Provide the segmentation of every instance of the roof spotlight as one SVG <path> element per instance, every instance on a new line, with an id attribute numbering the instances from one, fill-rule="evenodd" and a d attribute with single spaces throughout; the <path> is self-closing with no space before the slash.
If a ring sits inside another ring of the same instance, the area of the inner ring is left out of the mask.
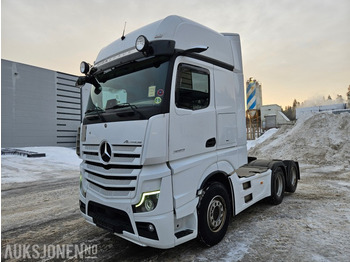
<path id="1" fill-rule="evenodd" d="M 135 44 L 135 48 L 140 52 L 144 52 L 144 53 L 148 51 L 149 47 L 149 42 L 145 36 L 144 35 L 140 35 L 136 40 Z"/>
<path id="2" fill-rule="evenodd" d="M 82 61 L 80 65 L 80 71 L 82 74 L 86 74 L 90 71 L 91 65 L 84 61 Z"/>

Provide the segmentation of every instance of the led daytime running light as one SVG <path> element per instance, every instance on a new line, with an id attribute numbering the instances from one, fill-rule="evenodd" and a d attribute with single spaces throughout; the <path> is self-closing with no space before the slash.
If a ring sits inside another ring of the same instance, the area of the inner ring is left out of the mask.
<path id="1" fill-rule="evenodd" d="M 140 202 L 135 206 L 136 208 L 141 206 L 144 202 L 146 197 L 148 196 L 155 195 L 160 193 L 160 190 L 155 191 L 142 193 L 142 196 Z"/>

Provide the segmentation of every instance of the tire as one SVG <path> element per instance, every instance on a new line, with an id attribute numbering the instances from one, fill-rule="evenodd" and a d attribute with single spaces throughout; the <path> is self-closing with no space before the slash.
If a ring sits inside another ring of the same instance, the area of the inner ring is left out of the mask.
<path id="1" fill-rule="evenodd" d="M 226 189 L 222 184 L 218 182 L 214 182 L 207 187 L 204 191 L 203 195 L 200 201 L 198 208 L 198 236 L 199 240 L 207 246 L 211 246 L 215 245 L 221 241 L 225 235 L 228 227 L 230 218 L 232 211 L 229 194 Z"/>
<path id="2" fill-rule="evenodd" d="M 287 172 L 286 187 L 286 191 L 288 192 L 293 193 L 296 191 L 298 182 L 298 170 L 296 165 L 294 162 L 290 162 L 288 166 L 286 167 L 288 168 Z"/>
<path id="3" fill-rule="evenodd" d="M 278 205 L 279 204 L 283 201 L 285 188 L 285 178 L 284 173 L 281 167 L 276 167 L 278 168 L 274 169 L 272 174 L 271 181 L 271 190 L 270 203 L 274 205 Z"/>

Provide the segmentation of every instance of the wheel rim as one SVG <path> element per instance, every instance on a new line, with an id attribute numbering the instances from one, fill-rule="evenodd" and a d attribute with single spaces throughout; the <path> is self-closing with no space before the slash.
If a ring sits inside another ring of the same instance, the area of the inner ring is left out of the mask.
<path id="1" fill-rule="evenodd" d="M 226 210 L 226 205 L 224 199 L 220 196 L 219 195 L 214 197 L 211 201 L 208 206 L 207 217 L 207 222 L 209 227 L 212 232 L 218 232 L 223 226 L 225 222 L 227 209 Z"/>
<path id="2" fill-rule="evenodd" d="M 277 190 L 276 194 L 279 198 L 282 194 L 283 186 L 283 181 L 281 175 L 279 175 L 281 174 L 277 175 L 276 180 L 276 182 Z"/>

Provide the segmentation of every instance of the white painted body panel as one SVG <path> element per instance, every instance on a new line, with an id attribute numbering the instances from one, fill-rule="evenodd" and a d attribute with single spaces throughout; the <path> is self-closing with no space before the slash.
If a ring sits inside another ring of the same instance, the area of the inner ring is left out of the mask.
<path id="1" fill-rule="evenodd" d="M 234 189 L 235 199 L 234 197 L 235 203 L 235 215 L 236 215 L 255 203 L 271 195 L 271 170 L 267 170 L 266 172 L 254 175 L 254 176 L 246 178 L 238 178 L 236 173 L 230 177 Z M 243 189 L 243 184 L 249 180 L 251 184 L 251 188 L 247 189 Z M 246 202 L 245 197 L 252 194 L 252 201 Z"/>

